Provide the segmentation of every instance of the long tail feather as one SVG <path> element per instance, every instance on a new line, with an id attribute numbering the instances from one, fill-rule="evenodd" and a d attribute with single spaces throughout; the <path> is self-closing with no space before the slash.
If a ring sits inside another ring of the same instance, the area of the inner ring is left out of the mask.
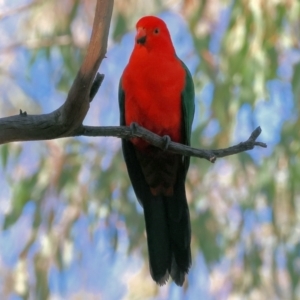
<path id="1" fill-rule="evenodd" d="M 185 172 L 180 170 L 177 177 L 173 195 L 169 197 L 165 196 L 155 196 L 152 194 L 148 184 L 145 179 L 141 166 L 136 156 L 136 152 L 132 144 L 128 141 L 123 140 L 123 152 L 126 162 L 130 178 L 137 196 L 144 209 L 148 246 L 150 270 L 153 280 L 162 285 L 166 283 L 170 274 L 177 285 L 182 286 L 191 264 L 190 240 L 191 240 L 190 220 L 185 191 L 185 187 L 184 183 L 185 177 Z"/>
<path id="2" fill-rule="evenodd" d="M 185 278 L 185 274 L 187 274 L 191 265 L 191 252 L 190 248 L 191 236 L 190 219 L 188 207 L 185 193 L 184 178 L 184 173 L 180 173 L 179 177 L 175 186 L 174 195 L 166 198 L 167 209 L 168 213 L 169 235 L 171 241 L 172 263 L 171 270 L 170 274 L 173 279 L 177 285 L 182 286 Z"/>
<path id="3" fill-rule="evenodd" d="M 169 230 L 166 209 L 163 197 L 155 197 L 151 195 L 148 199 L 144 199 L 143 202 L 145 219 L 147 236 L 149 259 L 150 270 L 152 278 L 159 284 L 161 285 L 165 284 L 169 277 L 169 272 L 171 264 L 171 248 L 169 234 Z"/>

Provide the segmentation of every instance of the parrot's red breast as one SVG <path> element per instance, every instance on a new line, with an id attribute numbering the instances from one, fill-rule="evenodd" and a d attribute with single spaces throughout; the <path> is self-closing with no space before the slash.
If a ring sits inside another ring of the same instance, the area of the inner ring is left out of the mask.
<path id="1" fill-rule="evenodd" d="M 159 135 L 169 135 L 172 140 L 177 142 L 181 142 L 182 121 L 182 115 L 181 94 L 184 88 L 185 82 L 185 71 L 180 61 L 177 57 L 167 28 L 164 22 L 157 22 L 157 18 L 146 17 L 140 20 L 136 25 L 137 29 L 136 43 L 128 64 L 122 76 L 122 85 L 126 96 L 125 111 L 125 122 L 128 127 L 132 122 L 136 122 L 140 125 Z M 132 142 L 141 150 L 147 146 L 147 143 L 140 139 L 133 139 Z"/>

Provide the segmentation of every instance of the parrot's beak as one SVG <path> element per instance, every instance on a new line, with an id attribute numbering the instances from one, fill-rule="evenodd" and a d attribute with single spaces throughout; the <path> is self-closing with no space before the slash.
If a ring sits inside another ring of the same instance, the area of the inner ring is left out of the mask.
<path id="1" fill-rule="evenodd" d="M 140 27 L 137 29 L 136 40 L 137 44 L 141 44 L 141 45 L 145 44 L 146 40 L 146 30 L 144 28 Z"/>

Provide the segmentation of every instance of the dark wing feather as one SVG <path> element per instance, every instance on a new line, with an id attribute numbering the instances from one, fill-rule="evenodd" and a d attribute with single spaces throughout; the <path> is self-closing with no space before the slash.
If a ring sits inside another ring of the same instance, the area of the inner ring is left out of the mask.
<path id="1" fill-rule="evenodd" d="M 194 98 L 195 98 L 194 85 L 192 77 L 190 72 L 184 63 L 181 61 L 182 65 L 185 70 L 186 74 L 185 83 L 185 87 L 182 93 L 182 100 L 183 120 L 184 126 L 183 131 L 184 135 L 184 144 L 190 146 L 191 135 L 193 118 L 194 118 L 195 107 Z M 190 161 L 190 157 L 184 157 L 185 173 L 186 174 L 188 170 Z"/>
<path id="2" fill-rule="evenodd" d="M 150 269 L 152 277 L 158 284 L 163 285 L 168 279 L 171 266 L 171 253 L 169 237 L 169 232 L 166 208 L 163 200 L 161 196 L 154 197 L 151 193 L 149 187 L 146 182 L 139 163 L 137 159 L 134 147 L 130 141 L 122 139 L 122 145 L 123 155 L 125 160 L 129 176 L 136 195 L 139 201 L 143 205 L 146 226 L 148 249 L 149 255 Z M 120 121 L 120 125 L 125 125 L 125 95 L 120 82 L 119 93 Z"/>

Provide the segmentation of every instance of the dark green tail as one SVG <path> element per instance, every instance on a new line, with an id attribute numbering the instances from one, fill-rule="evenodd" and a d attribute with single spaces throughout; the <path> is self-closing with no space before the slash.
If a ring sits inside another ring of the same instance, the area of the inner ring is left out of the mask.
<path id="1" fill-rule="evenodd" d="M 123 152 L 130 178 L 137 197 L 144 209 L 148 246 L 150 270 L 152 278 L 160 285 L 165 284 L 170 274 L 177 285 L 182 286 L 185 276 L 188 272 L 191 265 L 191 253 L 190 249 L 191 233 L 189 212 L 185 192 L 185 170 L 183 165 L 179 166 L 173 195 L 169 197 L 163 196 L 153 196 L 146 181 L 137 158 L 134 147 L 130 141 L 122 140 Z"/>

